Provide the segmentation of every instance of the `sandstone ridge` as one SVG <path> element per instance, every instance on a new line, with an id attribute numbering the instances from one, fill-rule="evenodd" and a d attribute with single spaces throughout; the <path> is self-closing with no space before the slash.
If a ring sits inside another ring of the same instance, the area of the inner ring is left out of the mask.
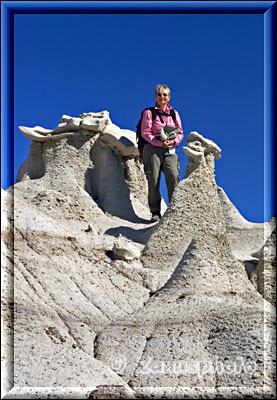
<path id="1" fill-rule="evenodd" d="M 134 132 L 118 128 L 111 122 L 108 111 L 83 113 L 78 117 L 63 116 L 59 125 L 54 129 L 20 127 L 20 131 L 32 141 L 28 158 L 19 170 L 16 184 L 2 192 L 2 230 L 3 342 L 4 398 L 257 398 L 274 398 L 274 356 L 275 256 L 273 250 L 276 238 L 275 219 L 264 224 L 250 223 L 243 218 L 222 189 L 217 186 L 214 175 L 215 161 L 220 158 L 221 150 L 215 143 L 196 132 L 191 132 L 184 147 L 188 160 L 185 178 L 181 180 L 168 207 L 163 203 L 163 216 L 159 223 L 149 224 L 150 216 L 147 204 L 147 183 L 138 155 Z"/>

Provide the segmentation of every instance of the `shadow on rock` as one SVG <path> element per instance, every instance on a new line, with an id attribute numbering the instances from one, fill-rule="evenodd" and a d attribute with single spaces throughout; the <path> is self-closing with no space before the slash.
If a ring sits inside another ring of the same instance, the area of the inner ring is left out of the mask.
<path id="1" fill-rule="evenodd" d="M 154 230 L 157 229 L 156 224 L 155 225 L 151 225 L 150 227 L 143 229 L 135 229 L 128 227 L 124 226 L 120 226 L 115 228 L 111 228 L 106 231 L 105 234 L 118 238 L 120 234 L 130 240 L 132 240 L 138 243 L 143 244 L 145 245 L 148 241 Z"/>
<path id="2" fill-rule="evenodd" d="M 93 164 L 93 168 L 88 168 L 85 174 L 85 189 L 88 193 L 98 205 L 102 211 L 125 220 L 136 223 L 148 223 L 148 221 L 137 216 L 134 210 L 130 195 L 130 190 L 124 176 L 124 169 L 122 163 L 122 157 L 114 153 L 111 148 L 108 147 L 99 140 L 97 140 L 90 152 L 90 158 Z"/>

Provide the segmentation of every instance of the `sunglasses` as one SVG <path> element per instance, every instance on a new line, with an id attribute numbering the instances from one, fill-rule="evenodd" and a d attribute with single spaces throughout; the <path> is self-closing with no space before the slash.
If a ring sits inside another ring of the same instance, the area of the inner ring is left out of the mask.
<path id="1" fill-rule="evenodd" d="M 161 96 L 167 97 L 169 95 L 165 93 L 159 93 L 156 95 Z"/>

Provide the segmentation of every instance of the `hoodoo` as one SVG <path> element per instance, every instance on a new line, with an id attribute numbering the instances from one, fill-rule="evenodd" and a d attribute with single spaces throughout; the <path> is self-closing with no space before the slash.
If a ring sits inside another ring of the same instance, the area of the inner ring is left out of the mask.
<path id="1" fill-rule="evenodd" d="M 163 203 L 163 216 L 157 224 L 151 224 L 147 200 L 147 184 L 142 165 L 139 160 L 135 132 L 117 127 L 112 122 L 107 111 L 81 114 L 77 117 L 63 116 L 56 129 L 20 127 L 20 131 L 32 142 L 29 155 L 19 170 L 16 183 L 2 193 L 2 318 L 3 338 L 2 345 L 5 398 L 67 398 L 72 397 L 85 398 L 235 398 L 274 398 L 275 338 L 274 322 L 275 292 L 275 252 L 276 238 L 275 219 L 263 224 L 250 223 L 243 218 L 222 189 L 217 186 L 214 173 L 215 161 L 221 157 L 221 150 L 213 141 L 196 132 L 189 133 L 184 149 L 188 162 L 185 177 L 179 182 L 168 208 Z"/>

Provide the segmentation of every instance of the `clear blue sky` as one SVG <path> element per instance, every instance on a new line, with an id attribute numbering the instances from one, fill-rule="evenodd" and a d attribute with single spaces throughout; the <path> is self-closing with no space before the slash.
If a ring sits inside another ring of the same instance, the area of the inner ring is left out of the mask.
<path id="1" fill-rule="evenodd" d="M 18 125 L 31 126 L 39 125 L 51 129 L 57 126 L 63 114 L 77 116 L 84 112 L 109 111 L 112 122 L 123 128 L 134 130 L 143 108 L 154 105 L 154 89 L 157 84 L 164 83 L 170 87 L 172 95 L 170 104 L 179 111 L 186 139 L 190 131 L 196 131 L 215 142 L 222 150 L 222 158 L 216 162 L 216 180 L 243 216 L 249 221 L 262 222 L 269 220 L 275 212 L 272 208 L 264 213 L 264 116 L 263 14 L 85 14 L 16 14 L 14 21 L 14 161 L 15 177 L 20 166 L 27 158 L 31 142 L 18 131 Z M 184 140 L 178 148 L 181 165 L 180 178 L 184 178 L 187 159 L 183 152 Z M 162 191 L 167 199 L 163 182 Z M 2 181 L 5 189 L 5 176 Z"/>

